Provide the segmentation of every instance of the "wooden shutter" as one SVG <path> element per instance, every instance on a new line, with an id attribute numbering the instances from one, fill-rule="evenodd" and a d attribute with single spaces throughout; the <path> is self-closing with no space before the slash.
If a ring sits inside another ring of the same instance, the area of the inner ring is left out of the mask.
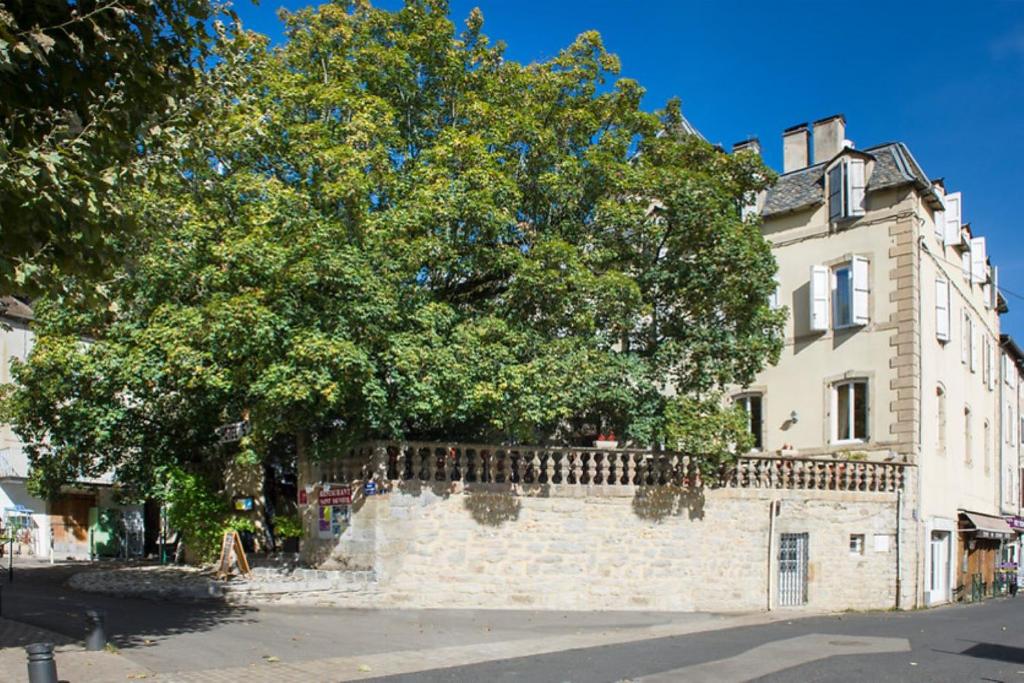
<path id="1" fill-rule="evenodd" d="M 993 310 L 998 308 L 998 266 L 992 266 L 991 271 L 991 285 L 989 294 L 990 294 L 990 306 Z"/>
<path id="2" fill-rule="evenodd" d="M 980 349 L 979 336 L 979 331 L 978 326 L 973 323 L 971 319 L 971 334 L 970 341 L 971 345 L 970 368 L 972 373 L 976 373 L 979 365 L 979 353 Z"/>
<path id="3" fill-rule="evenodd" d="M 950 337 L 950 319 L 949 300 L 950 296 L 949 283 L 945 278 L 936 278 L 936 335 L 939 340 L 945 342 L 949 341 Z"/>
<path id="4" fill-rule="evenodd" d="M 971 269 L 971 278 L 973 283 L 981 284 L 987 280 L 987 266 L 986 243 L 984 236 L 970 239 Z"/>
<path id="5" fill-rule="evenodd" d="M 944 243 L 945 242 L 946 220 L 944 210 L 939 210 L 934 213 L 935 234 L 937 238 Z"/>
<path id="6" fill-rule="evenodd" d="M 851 263 L 852 281 L 852 322 L 857 325 L 866 325 L 869 320 L 869 266 L 868 259 L 858 256 L 854 256 Z"/>
<path id="7" fill-rule="evenodd" d="M 987 347 L 989 351 L 988 358 L 988 388 L 990 391 L 995 390 L 997 373 L 995 360 L 999 352 L 999 348 L 995 339 L 989 339 Z"/>
<path id="8" fill-rule="evenodd" d="M 811 331 L 826 331 L 829 326 L 828 300 L 829 286 L 829 269 L 824 266 L 815 265 L 810 268 L 809 326 Z"/>
<path id="9" fill-rule="evenodd" d="M 865 212 L 865 162 L 861 159 L 848 159 L 846 170 L 847 216 L 863 216 Z"/>
<path id="10" fill-rule="evenodd" d="M 828 172 L 829 210 L 829 216 L 830 220 L 837 220 L 843 217 L 844 199 L 843 194 L 844 190 L 843 171 L 843 164 L 839 163 Z"/>
<path id="11" fill-rule="evenodd" d="M 972 264 L 971 253 L 968 251 L 964 251 L 961 256 L 962 260 L 962 273 L 965 280 L 971 281 L 971 272 Z"/>
<path id="12" fill-rule="evenodd" d="M 946 227 L 945 230 L 945 245 L 955 245 L 960 243 L 960 238 L 962 207 L 961 193 L 957 192 L 946 195 L 945 200 L 946 207 L 945 212 Z"/>
<path id="13" fill-rule="evenodd" d="M 961 321 L 962 328 L 961 341 L 961 351 L 962 363 L 966 365 L 969 361 L 970 351 L 970 345 L 971 323 L 969 316 L 965 311 Z"/>

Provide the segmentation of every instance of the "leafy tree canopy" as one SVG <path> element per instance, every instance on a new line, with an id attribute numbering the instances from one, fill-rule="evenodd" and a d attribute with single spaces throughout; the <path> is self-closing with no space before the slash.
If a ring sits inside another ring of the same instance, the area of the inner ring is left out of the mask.
<path id="1" fill-rule="evenodd" d="M 79 473 L 118 469 L 122 479 L 144 483 L 159 466 L 194 468 L 216 456 L 215 427 L 247 415 L 255 431 L 242 442 L 242 454 L 257 459 L 282 435 L 304 434 L 320 456 L 362 438 L 428 438 L 580 443 L 588 423 L 639 445 L 693 443 L 704 425 L 708 457 L 726 457 L 744 438 L 742 420 L 717 399 L 725 385 L 746 383 L 779 352 L 782 313 L 768 307 L 776 265 L 754 217 L 742 220 L 740 206 L 772 178 L 755 154 L 726 155 L 686 130 L 677 101 L 655 114 L 641 110 L 642 87 L 618 75 L 619 62 L 590 31 L 548 61 L 524 65 L 508 59 L 482 32 L 483 17 L 475 10 L 457 33 L 444 0 L 409 0 L 403 9 L 389 13 L 360 2 L 340 2 L 285 15 L 288 41 L 273 51 L 260 36 L 240 32 L 218 39 L 216 66 L 197 75 L 193 125 L 167 144 L 152 181 L 132 198 L 145 226 L 144 238 L 130 244 L 103 311 L 51 300 L 39 306 L 39 341 L 29 362 L 16 371 L 22 387 L 8 404 L 27 441 L 48 444 L 35 460 L 39 487 L 49 489 Z"/>
<path id="2" fill-rule="evenodd" d="M 208 0 L 7 0 L 0 5 L 0 176 L 0 294 L 19 293 L 33 295 L 58 283 L 62 276 L 103 276 L 118 258 L 118 237 L 134 226 L 120 190 L 143 175 L 147 145 L 173 117 L 178 99 L 191 82 L 207 46 L 206 22 L 217 12 Z"/>

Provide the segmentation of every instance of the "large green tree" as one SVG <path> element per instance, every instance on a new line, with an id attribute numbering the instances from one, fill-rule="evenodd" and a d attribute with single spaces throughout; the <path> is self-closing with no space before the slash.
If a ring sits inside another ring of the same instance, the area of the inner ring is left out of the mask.
<path id="1" fill-rule="evenodd" d="M 145 237 L 131 245 L 107 307 L 88 309 L 53 300 L 39 307 L 39 345 L 17 373 L 21 388 L 8 403 L 22 435 L 33 444 L 38 487 L 50 490 L 77 474 L 117 468 L 126 480 L 144 483 L 164 464 L 193 470 L 217 461 L 215 426 L 247 415 L 255 431 L 242 442 L 242 454 L 258 459 L 275 439 L 292 434 L 320 455 L 363 438 L 427 438 L 577 443 L 590 423 L 640 445 L 693 443 L 703 427 L 709 463 L 728 455 L 743 438 L 742 421 L 717 400 L 723 386 L 746 383 L 780 351 L 781 316 L 767 306 L 776 264 L 754 218 L 742 219 L 740 206 L 769 182 L 770 173 L 753 154 L 727 155 L 687 131 L 677 102 L 654 114 L 641 109 L 642 87 L 617 76 L 619 65 L 595 33 L 585 33 L 551 60 L 525 65 L 508 59 L 482 34 L 482 16 L 474 11 L 457 33 L 443 0 L 409 0 L 403 9 L 389 13 L 360 2 L 338 2 L 286 15 L 287 43 L 271 52 L 257 35 L 220 36 L 217 66 L 199 75 L 193 126 L 161 155 L 169 160 L 134 201 L 146 227 Z"/>
<path id="2" fill-rule="evenodd" d="M 36 294 L 59 283 L 66 276 L 98 278 L 108 274 L 119 257 L 121 237 L 135 226 L 127 209 L 121 189 L 144 175 L 147 145 L 180 111 L 177 103 L 189 87 L 208 43 L 207 24 L 216 11 L 209 0 L 6 0 L 0 4 L 0 238 L 0 294 Z"/>

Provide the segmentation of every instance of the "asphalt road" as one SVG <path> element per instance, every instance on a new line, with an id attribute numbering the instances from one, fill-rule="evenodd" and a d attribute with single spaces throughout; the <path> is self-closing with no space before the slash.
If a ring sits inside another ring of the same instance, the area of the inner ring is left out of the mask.
<path id="1" fill-rule="evenodd" d="M 374 679 L 394 683 L 529 681 L 535 683 L 646 681 L 749 680 L 780 682 L 916 681 L 927 682 L 1003 681 L 1024 683 L 1024 597 L 998 599 L 975 605 L 957 605 L 913 612 L 883 612 L 812 618 L 587 649 Z M 822 639 L 801 639 L 814 634 L 837 637 L 823 640 L 836 643 L 835 651 L 881 639 L 905 651 L 828 656 L 761 676 L 763 669 L 785 666 L 787 661 L 822 655 Z M 779 653 L 755 648 L 795 642 L 795 646 Z M 753 650 L 756 656 L 742 658 Z"/>
<path id="2" fill-rule="evenodd" d="M 267 606 L 258 608 L 210 603 L 167 603 L 84 594 L 67 589 L 63 582 L 82 565 L 28 568 L 2 589 L 2 615 L 73 637 L 82 637 L 84 609 L 97 606 L 108 610 L 111 638 L 124 655 L 153 672 L 202 671 L 228 667 L 264 665 L 270 656 L 284 665 L 336 657 L 402 652 L 401 660 L 421 661 L 417 654 L 455 646 L 472 651 L 494 644 L 541 640 L 554 645 L 553 652 L 373 679 L 394 682 L 610 682 L 665 683 L 669 681 L 989 681 L 1024 682 L 1024 596 L 913 612 L 884 612 L 808 618 L 798 615 L 774 623 L 648 639 L 647 630 L 665 627 L 716 628 L 717 615 L 622 612 L 567 613 L 472 610 L 347 610 L 324 606 L 302 607 Z M 569 645 L 572 639 L 611 632 L 639 637 L 631 643 L 611 640 L 597 647 Z M 512 646 L 503 657 L 521 653 Z"/>

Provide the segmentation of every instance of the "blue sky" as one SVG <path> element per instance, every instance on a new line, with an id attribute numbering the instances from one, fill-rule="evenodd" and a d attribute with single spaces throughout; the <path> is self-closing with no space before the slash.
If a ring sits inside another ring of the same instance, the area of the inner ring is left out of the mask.
<path id="1" fill-rule="evenodd" d="M 1000 282 L 1011 311 L 1002 320 L 1003 330 L 1024 341 L 1024 222 L 1016 202 L 1024 197 L 1024 1 L 823 3 L 818 2 L 619 0 L 478 0 L 474 2 L 452 1 L 452 16 L 459 25 L 474 6 L 483 10 L 487 35 L 507 42 L 509 58 L 527 62 L 549 58 L 584 30 L 597 29 L 609 50 L 620 56 L 625 76 L 638 80 L 647 90 L 645 106 L 653 110 L 675 95 L 682 99 L 685 116 L 711 141 L 726 145 L 750 136 L 760 137 L 766 161 L 778 170 L 781 166 L 781 131 L 788 126 L 842 112 L 847 118 L 847 136 L 861 148 L 892 140 L 905 141 L 930 177 L 945 177 L 947 190 L 964 192 L 964 216 L 976 234 L 987 236 L 989 257 L 1000 269 Z M 248 27 L 281 40 L 278 7 L 298 8 L 312 3 L 300 0 L 262 0 L 259 6 L 236 0 L 235 7 Z M 377 6 L 398 8 L 400 0 L 377 1 Z"/>

